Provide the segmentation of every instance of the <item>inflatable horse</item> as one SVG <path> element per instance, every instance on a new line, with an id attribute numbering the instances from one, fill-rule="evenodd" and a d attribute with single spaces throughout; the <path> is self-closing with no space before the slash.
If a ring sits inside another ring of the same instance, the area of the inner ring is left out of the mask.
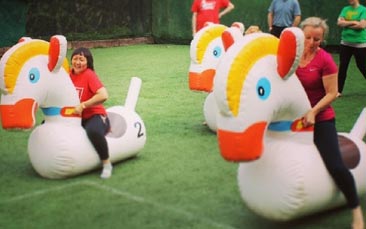
<path id="1" fill-rule="evenodd" d="M 217 68 L 213 91 L 219 112 L 217 119 L 218 130 L 217 135 L 220 152 L 225 159 L 232 162 L 239 162 L 238 181 L 241 197 L 248 207 L 256 213 L 266 218 L 277 221 L 286 221 L 347 204 L 343 195 L 338 189 L 326 169 L 313 141 L 313 128 L 303 128 L 300 119 L 311 107 L 306 94 L 300 82 L 294 73 L 303 51 L 304 36 L 301 30 L 297 28 L 289 28 L 284 31 L 279 39 L 269 34 L 262 33 L 246 35 L 241 41 L 235 42 L 222 58 Z M 366 124 L 366 111 L 363 110 L 350 133 L 339 133 L 339 139 L 343 160 L 354 176 L 359 196 L 365 194 L 366 182 L 366 145 L 362 140 L 365 134 Z"/>
<path id="2" fill-rule="evenodd" d="M 10 48 L 3 56 L 0 61 L 0 86 L 1 94 L 0 115 L 3 129 L 31 129 L 36 123 L 36 111 L 38 107 L 43 111 L 44 123 L 38 126 L 31 132 L 28 142 L 28 154 L 32 165 L 36 172 L 45 178 L 58 179 L 70 177 L 93 170 L 101 166 L 100 160 L 94 148 L 90 142 L 81 124 L 81 117 L 73 114 L 74 107 L 80 103 L 78 95 L 69 77 L 69 66 L 66 58 L 67 44 L 65 37 L 57 35 L 51 38 L 50 42 L 35 39 L 25 38 L 21 39 L 19 43 Z M 107 109 L 111 124 L 111 130 L 106 137 L 108 144 L 111 162 L 115 162 L 135 156 L 144 147 L 146 140 L 146 131 L 144 123 L 135 110 L 141 83 L 140 78 L 134 77 L 131 82 L 124 106 L 114 106 Z"/>
<path id="3" fill-rule="evenodd" d="M 189 87 L 191 90 L 209 92 L 209 93 L 204 102 L 204 114 L 205 120 L 208 126 L 212 131 L 216 131 L 216 118 L 217 108 L 211 93 L 213 89 L 213 80 L 216 73 L 216 68 L 221 58 L 226 50 L 222 41 L 222 37 L 225 31 L 230 31 L 230 38 L 232 42 L 242 37 L 245 29 L 244 25 L 239 22 L 234 22 L 231 27 L 227 27 L 224 25 L 211 23 L 207 23 L 201 30 L 196 33 L 190 45 L 190 55 L 191 61 L 189 69 Z"/>

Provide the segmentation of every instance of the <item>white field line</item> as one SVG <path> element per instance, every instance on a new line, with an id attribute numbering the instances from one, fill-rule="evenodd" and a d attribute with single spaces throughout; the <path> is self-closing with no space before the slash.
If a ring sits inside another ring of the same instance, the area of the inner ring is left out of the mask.
<path id="1" fill-rule="evenodd" d="M 198 215 L 175 207 L 162 204 L 161 203 L 152 201 L 140 196 L 137 196 L 127 192 L 100 184 L 96 182 L 86 181 L 76 182 L 47 189 L 40 190 L 29 193 L 22 195 L 17 196 L 4 200 L 0 201 L 0 205 L 9 203 L 16 202 L 47 194 L 52 192 L 61 191 L 76 186 L 85 185 L 108 192 L 116 196 L 122 197 L 129 200 L 134 201 L 139 203 L 153 206 L 167 211 L 177 213 L 175 214 L 181 215 L 189 219 L 194 219 L 205 223 L 216 228 L 231 229 L 236 229 L 228 225 L 221 224 L 210 219 L 205 218 Z"/>
<path id="2" fill-rule="evenodd" d="M 58 186 L 52 188 L 39 190 L 21 195 L 16 196 L 5 200 L 1 200 L 0 203 L 0 205 L 3 204 L 20 201 L 26 199 L 30 199 L 34 197 L 57 191 L 59 191 L 72 187 L 76 186 L 83 185 L 84 182 L 75 182 L 69 184 Z"/>

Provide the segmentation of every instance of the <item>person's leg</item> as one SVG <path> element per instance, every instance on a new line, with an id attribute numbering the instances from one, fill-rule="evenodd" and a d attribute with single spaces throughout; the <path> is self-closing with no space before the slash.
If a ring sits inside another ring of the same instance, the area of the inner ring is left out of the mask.
<path id="1" fill-rule="evenodd" d="M 362 210 L 360 204 L 359 206 L 353 209 L 352 210 L 352 216 L 353 220 L 352 225 L 352 229 L 364 229 L 364 222 Z"/>
<path id="2" fill-rule="evenodd" d="M 353 228 L 363 228 L 364 224 L 362 212 L 359 202 L 359 200 L 354 179 L 351 173 L 345 165 L 344 165 L 339 148 L 337 133 L 334 121 L 327 121 L 325 122 L 320 122 L 315 124 L 314 131 L 314 142 L 317 147 L 320 154 L 328 171 L 332 177 L 337 186 L 341 191 L 344 195 L 347 201 L 348 206 L 352 209 L 352 218 L 353 216 L 352 224 Z"/>
<path id="3" fill-rule="evenodd" d="M 272 26 L 272 30 L 270 32 L 271 34 L 279 38 L 282 32 L 286 27 L 284 27 Z"/>
<path id="4" fill-rule="evenodd" d="M 96 115 L 91 118 L 87 120 L 83 121 L 83 125 L 88 137 L 98 154 L 103 164 L 103 169 L 101 177 L 104 178 L 108 178 L 111 176 L 112 170 L 112 165 L 109 159 L 109 154 L 108 145 L 105 136 L 110 127 L 108 118 L 98 115 Z"/>
<path id="5" fill-rule="evenodd" d="M 362 74 L 365 79 L 366 79 L 366 48 L 354 48 L 354 54 L 356 62 L 356 64 L 359 70 Z"/>
<path id="6" fill-rule="evenodd" d="M 340 45 L 339 58 L 339 63 L 338 82 L 338 92 L 341 93 L 343 92 L 345 81 L 347 76 L 347 72 L 350 60 L 352 56 L 352 48 L 344 45 Z"/>

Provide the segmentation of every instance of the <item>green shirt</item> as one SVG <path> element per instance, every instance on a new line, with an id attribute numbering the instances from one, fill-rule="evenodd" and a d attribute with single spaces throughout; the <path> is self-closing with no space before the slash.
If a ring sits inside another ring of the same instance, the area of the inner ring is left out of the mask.
<path id="1" fill-rule="evenodd" d="M 342 41 L 352 43 L 366 43 L 366 30 L 364 29 L 353 29 L 348 27 L 344 27 L 342 31 L 341 36 Z M 351 6 L 347 6 L 343 8 L 339 16 L 340 18 L 344 18 L 347 21 L 357 21 L 366 20 L 366 9 L 363 5 L 359 5 L 356 9 Z"/>

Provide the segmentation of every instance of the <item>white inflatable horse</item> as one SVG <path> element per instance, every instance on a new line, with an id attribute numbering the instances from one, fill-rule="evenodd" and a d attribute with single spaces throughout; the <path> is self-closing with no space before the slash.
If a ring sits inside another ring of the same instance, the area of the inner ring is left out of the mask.
<path id="1" fill-rule="evenodd" d="M 249 208 L 258 214 L 271 220 L 282 221 L 290 220 L 346 204 L 343 194 L 336 187 L 325 167 L 313 141 L 313 128 L 304 129 L 299 120 L 311 107 L 303 87 L 294 73 L 303 50 L 304 37 L 302 31 L 296 27 L 285 30 L 279 39 L 269 34 L 259 33 L 244 36 L 241 41 L 235 42 L 222 58 L 218 66 L 213 91 L 219 111 L 217 122 L 218 128 L 217 132 L 219 147 L 222 155 L 227 161 L 239 162 L 238 180 L 241 197 Z M 359 195 L 365 194 L 366 182 L 366 146 L 362 139 L 365 134 L 366 124 L 366 112 L 363 111 L 350 133 L 339 133 L 339 139 L 344 161 L 354 176 Z"/>
<path id="2" fill-rule="evenodd" d="M 28 152 L 31 163 L 35 170 L 42 176 L 46 178 L 57 179 L 69 177 L 90 171 L 101 166 L 99 157 L 89 140 L 81 124 L 81 118 L 73 114 L 74 107 L 79 104 L 79 99 L 75 88 L 70 80 L 68 63 L 66 58 L 67 44 L 65 37 L 58 35 L 51 38 L 50 42 L 35 39 L 25 38 L 8 50 L 0 60 L 0 89 L 2 94 L 0 108 L 1 121 L 3 129 L 30 129 L 36 124 L 35 117 L 37 107 L 40 107 L 43 113 L 45 122 L 37 127 L 32 131 L 28 141 Z M 134 77 L 131 82 L 126 101 L 124 106 L 114 106 L 107 109 L 111 124 L 111 130 L 107 137 L 111 161 L 115 162 L 135 156 L 144 147 L 146 140 L 146 131 L 144 123 L 140 117 L 135 111 L 137 101 L 141 85 L 141 79 Z"/>
<path id="3" fill-rule="evenodd" d="M 229 38 L 232 43 L 243 36 L 245 25 L 239 22 L 234 22 L 230 28 L 220 24 L 208 23 L 199 31 L 195 35 L 190 45 L 190 55 L 191 61 L 189 69 L 189 87 L 191 90 L 209 92 L 209 93 L 205 100 L 203 111 L 206 123 L 211 130 L 215 132 L 217 127 L 216 124 L 216 118 L 217 108 L 212 94 L 214 77 L 216 73 L 216 68 L 221 58 L 226 50 L 222 41 L 222 37 L 225 31 L 230 31 L 231 36 Z"/>

